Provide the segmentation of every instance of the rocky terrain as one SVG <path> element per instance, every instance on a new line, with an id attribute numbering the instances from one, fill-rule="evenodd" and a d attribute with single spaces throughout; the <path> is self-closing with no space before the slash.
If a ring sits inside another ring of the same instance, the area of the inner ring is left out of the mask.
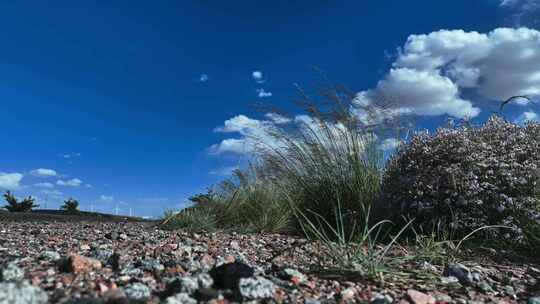
<path id="1" fill-rule="evenodd" d="M 328 266 L 323 251 L 319 245 L 296 237 L 269 234 L 243 235 L 232 233 L 195 234 L 161 230 L 154 223 L 120 222 L 61 221 L 40 219 L 18 220 L 8 217 L 0 218 L 0 303 L 195 303 L 199 302 L 220 303 L 248 302 L 279 303 L 405 303 L 419 304 L 442 303 L 540 303 L 540 269 L 540 265 L 486 248 L 477 253 L 465 253 L 468 258 L 451 265 L 437 265 L 413 260 L 399 265 L 398 269 L 376 280 L 368 280 L 352 271 L 321 271 L 319 266 Z M 396 247 L 392 255 L 406 255 L 407 248 Z"/>

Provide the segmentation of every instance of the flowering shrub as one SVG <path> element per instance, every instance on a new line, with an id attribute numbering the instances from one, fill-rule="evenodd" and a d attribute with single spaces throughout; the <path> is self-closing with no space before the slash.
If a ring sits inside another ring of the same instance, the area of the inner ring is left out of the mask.
<path id="1" fill-rule="evenodd" d="M 484 230 L 491 237 L 512 237 L 519 241 L 526 239 L 521 222 L 533 220 L 540 223 L 539 201 L 540 159 L 540 123 L 529 123 L 522 127 L 493 115 L 482 127 L 462 126 L 458 128 L 442 128 L 437 130 L 435 134 L 418 133 L 390 160 L 384 177 L 383 186 L 384 199 L 382 203 L 384 211 L 396 218 L 403 217 L 414 217 L 416 225 L 426 229 L 445 227 L 460 233 L 467 233 L 477 228 L 488 225 L 505 225 L 514 229 Z"/>

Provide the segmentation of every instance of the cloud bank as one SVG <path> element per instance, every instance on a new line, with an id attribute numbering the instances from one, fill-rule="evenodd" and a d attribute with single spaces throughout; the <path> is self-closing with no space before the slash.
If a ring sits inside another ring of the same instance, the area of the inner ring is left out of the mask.
<path id="1" fill-rule="evenodd" d="M 398 55 L 389 72 L 378 83 L 375 88 L 359 92 L 354 102 L 358 105 L 368 105 L 383 101 L 394 105 L 396 112 L 430 116 L 446 114 L 460 118 L 477 116 L 481 110 L 473 104 L 472 100 L 465 97 L 464 90 L 472 92 L 481 98 L 499 102 L 515 95 L 540 95 L 540 32 L 534 29 L 522 28 L 498 28 L 488 33 L 468 32 L 461 30 L 443 30 L 426 34 L 409 36 L 404 46 L 398 49 Z"/>

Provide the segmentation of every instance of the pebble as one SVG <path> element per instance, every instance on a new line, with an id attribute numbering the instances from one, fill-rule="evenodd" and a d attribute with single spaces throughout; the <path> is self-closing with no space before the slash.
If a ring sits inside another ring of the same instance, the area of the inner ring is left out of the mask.
<path id="1" fill-rule="evenodd" d="M 448 265 L 447 266 L 444 272 L 444 275 L 449 277 L 452 276 L 458 279 L 460 283 L 465 285 L 469 285 L 473 283 L 473 277 L 469 269 L 465 266 L 459 263 L 452 263 Z"/>
<path id="2" fill-rule="evenodd" d="M 528 299 L 527 304 L 540 304 L 540 297 L 532 297 Z"/>
<path id="3" fill-rule="evenodd" d="M 254 272 L 253 268 L 245 264 L 238 262 L 234 262 L 221 265 L 212 269 L 209 273 L 213 279 L 216 287 L 226 289 L 235 289 L 237 286 L 240 279 L 244 278 L 248 278 L 253 276 Z"/>
<path id="4" fill-rule="evenodd" d="M 441 277 L 440 279 L 442 284 L 447 284 L 447 285 L 451 284 L 455 284 L 459 283 L 459 279 L 453 276 L 449 276 L 447 277 Z"/>
<path id="5" fill-rule="evenodd" d="M 178 293 L 178 294 L 168 297 L 165 301 L 166 304 L 197 304 L 197 300 L 193 299 L 195 298 L 190 297 L 190 295 L 186 293 Z"/>
<path id="6" fill-rule="evenodd" d="M 0 304 L 44 304 L 48 302 L 48 296 L 44 291 L 37 287 L 32 286 L 28 282 L 24 281 L 16 283 L 12 282 L 0 283 Z"/>
<path id="7" fill-rule="evenodd" d="M 20 268 L 14 263 L 9 263 L 3 267 L 0 271 L 0 281 L 7 282 L 19 282 L 23 280 L 24 278 L 24 272 L 25 271 Z"/>
<path id="8" fill-rule="evenodd" d="M 417 291 L 418 290 L 409 289 L 407 292 L 408 299 L 413 303 L 416 304 L 435 304 L 436 302 L 435 298 L 433 296 Z"/>
<path id="9" fill-rule="evenodd" d="M 151 290 L 150 289 L 147 285 L 140 283 L 136 282 L 138 283 L 133 283 L 126 286 L 125 289 L 125 293 L 129 299 L 138 300 L 144 300 L 150 298 L 151 294 Z"/>
<path id="10" fill-rule="evenodd" d="M 306 276 L 297 270 L 295 269 L 290 268 L 286 268 L 282 271 L 285 273 L 287 279 L 291 281 L 296 284 L 303 283 L 307 281 L 307 280 Z"/>
<path id="11" fill-rule="evenodd" d="M 259 277 L 247 278 L 241 278 L 238 285 L 239 291 L 241 296 L 247 299 L 253 300 L 260 299 L 267 299 L 272 298 L 274 293 L 275 287 L 274 283 L 267 279 L 263 277 Z"/>
<path id="12" fill-rule="evenodd" d="M 75 273 L 86 273 L 92 271 L 101 269 L 102 265 L 100 261 L 92 258 L 81 256 L 82 255 L 70 254 L 67 259 L 67 271 Z"/>
<path id="13" fill-rule="evenodd" d="M 348 301 L 353 300 L 356 294 L 356 290 L 354 288 L 350 287 L 345 289 L 340 292 L 341 299 L 343 299 L 344 301 Z"/>
<path id="14" fill-rule="evenodd" d="M 44 260 L 55 262 L 60 260 L 61 259 L 61 255 L 58 252 L 54 251 L 45 251 L 40 254 L 40 258 Z"/>
<path id="15" fill-rule="evenodd" d="M 377 293 L 371 298 L 369 303 L 372 304 L 389 304 L 393 303 L 393 298 L 390 296 Z"/>

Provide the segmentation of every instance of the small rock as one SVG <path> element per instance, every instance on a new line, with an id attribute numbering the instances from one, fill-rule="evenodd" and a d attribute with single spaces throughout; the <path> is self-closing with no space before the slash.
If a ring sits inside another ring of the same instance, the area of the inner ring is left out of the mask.
<path id="1" fill-rule="evenodd" d="M 354 298 L 356 294 L 356 290 L 354 288 L 350 287 L 341 291 L 340 295 L 342 300 L 346 301 L 350 301 Z"/>
<path id="2" fill-rule="evenodd" d="M 512 287 L 514 286 L 507 285 L 503 287 L 503 288 L 504 291 L 507 295 L 512 296 L 516 295 L 516 292 L 514 288 Z"/>
<path id="3" fill-rule="evenodd" d="M 141 261 L 141 265 L 143 270 L 156 273 L 162 273 L 165 269 L 164 265 L 161 264 L 158 260 L 150 258 L 148 258 Z"/>
<path id="4" fill-rule="evenodd" d="M 54 251 L 45 251 L 40 254 L 40 258 L 44 260 L 55 262 L 60 260 L 61 259 L 61 255 L 58 252 Z"/>
<path id="5" fill-rule="evenodd" d="M 139 282 L 127 285 L 125 289 L 125 293 L 129 299 L 138 300 L 144 300 L 150 298 L 151 294 L 151 290 L 150 289 L 147 285 L 140 283 L 137 283 Z"/>
<path id="6" fill-rule="evenodd" d="M 237 241 L 231 241 L 229 244 L 230 248 L 234 250 L 239 250 L 240 248 L 239 242 Z"/>
<path id="7" fill-rule="evenodd" d="M 389 304 L 393 303 L 393 298 L 388 295 L 376 294 L 371 298 L 369 303 L 372 304 Z"/>
<path id="8" fill-rule="evenodd" d="M 486 282 L 484 281 L 482 281 L 477 284 L 478 288 L 479 288 L 485 293 L 493 292 L 493 290 L 491 286 Z"/>
<path id="9" fill-rule="evenodd" d="M 283 271 L 285 275 L 285 279 L 287 279 L 291 281 L 296 284 L 303 283 L 307 281 L 307 280 L 306 276 L 297 270 L 290 268 L 285 268 Z"/>
<path id="10" fill-rule="evenodd" d="M 436 302 L 435 298 L 433 296 L 411 289 L 407 290 L 407 295 L 410 301 L 415 304 L 435 304 Z"/>
<path id="11" fill-rule="evenodd" d="M 110 232 L 105 234 L 105 238 L 109 239 L 110 240 L 116 240 L 118 237 L 118 233 L 113 231 L 114 232 Z"/>
<path id="12" fill-rule="evenodd" d="M 247 299 L 253 300 L 258 299 L 265 299 L 272 298 L 274 293 L 275 287 L 274 283 L 267 279 L 263 277 L 255 277 L 253 278 L 240 278 L 238 285 L 239 291 L 241 296 Z"/>
<path id="13" fill-rule="evenodd" d="M 540 297 L 532 297 L 528 299 L 527 304 L 540 304 Z"/>
<path id="14" fill-rule="evenodd" d="M 453 276 L 450 276 L 446 277 L 441 277 L 440 279 L 442 284 L 455 284 L 459 283 L 459 279 Z"/>
<path id="15" fill-rule="evenodd" d="M 48 297 L 46 292 L 37 287 L 35 287 L 24 281 L 25 282 L 12 283 L 14 282 L 0 283 L 0 304 L 44 304 L 48 302 Z"/>
<path id="16" fill-rule="evenodd" d="M 452 276 L 457 278 L 461 284 L 465 285 L 469 285 L 473 283 L 473 277 L 469 269 L 465 266 L 459 263 L 452 263 L 448 265 L 447 266 L 443 274 L 443 275 L 448 276 Z"/>
<path id="17" fill-rule="evenodd" d="M 206 302 L 217 298 L 220 296 L 220 292 L 212 288 L 199 288 L 196 292 L 195 294 L 195 298 L 200 301 Z"/>
<path id="18" fill-rule="evenodd" d="M 168 297 L 165 301 L 166 304 L 197 304 L 197 301 L 189 296 L 187 293 L 179 293 L 172 296 Z"/>
<path id="19" fill-rule="evenodd" d="M 119 288 L 115 288 L 113 289 L 109 289 L 105 292 L 102 295 L 102 297 L 107 304 L 127 304 L 128 300 L 126 294 L 123 289 Z"/>
<path id="20" fill-rule="evenodd" d="M 74 254 L 69 255 L 66 263 L 67 271 L 75 273 L 84 273 L 92 271 L 101 269 L 102 265 L 100 261 L 95 259 L 82 256 Z"/>
<path id="21" fill-rule="evenodd" d="M 254 270 L 249 266 L 245 264 L 238 262 L 232 262 L 234 263 L 223 264 L 219 266 L 212 269 L 209 273 L 214 281 L 215 287 L 226 289 L 235 289 L 238 285 L 239 280 L 243 278 L 248 278 L 253 276 Z"/>
<path id="22" fill-rule="evenodd" d="M 80 247 L 80 250 L 84 251 L 88 251 L 92 248 L 90 246 L 86 244 L 82 244 Z"/>
<path id="23" fill-rule="evenodd" d="M 439 303 L 452 303 L 452 299 L 449 295 L 443 294 L 437 294 L 439 295 L 435 295 L 436 302 Z"/>
<path id="24" fill-rule="evenodd" d="M 180 292 L 186 293 L 191 295 L 192 294 L 199 288 L 199 283 L 197 279 L 193 277 L 183 277 L 179 279 L 180 285 Z"/>
<path id="25" fill-rule="evenodd" d="M 214 282 L 211 276 L 207 273 L 201 273 L 197 275 L 197 280 L 200 287 L 201 288 L 211 288 L 214 283 Z"/>
<path id="26" fill-rule="evenodd" d="M 0 271 L 0 281 L 7 282 L 19 282 L 23 280 L 24 278 L 24 270 L 20 268 L 14 263 L 9 263 L 3 267 Z"/>
<path id="27" fill-rule="evenodd" d="M 117 239 L 122 240 L 127 240 L 128 238 L 127 234 L 123 233 L 119 234 Z"/>

